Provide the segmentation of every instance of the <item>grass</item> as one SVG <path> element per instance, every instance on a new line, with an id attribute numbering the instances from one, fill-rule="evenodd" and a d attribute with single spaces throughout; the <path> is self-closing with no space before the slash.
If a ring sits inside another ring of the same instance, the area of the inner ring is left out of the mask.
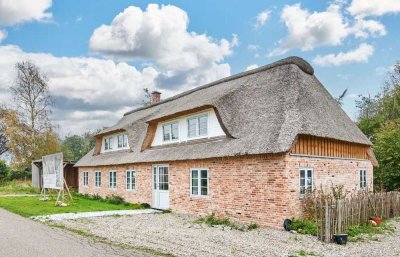
<path id="1" fill-rule="evenodd" d="M 316 224 L 314 222 L 306 220 L 297 219 L 293 219 L 291 224 L 290 226 L 291 230 L 297 231 L 298 233 L 303 234 L 308 234 L 316 236 L 317 234 L 318 229 Z"/>
<path id="2" fill-rule="evenodd" d="M 30 181 L 24 181 L 12 180 L 14 181 L 3 182 L 0 186 L 0 195 L 15 194 L 38 194 L 40 193 L 39 189 L 35 188 L 32 187 Z"/>
<path id="3" fill-rule="evenodd" d="M 46 224 L 52 227 L 54 227 L 66 230 L 79 235 L 93 240 L 94 241 L 112 246 L 113 247 L 119 247 L 123 249 L 133 250 L 151 254 L 155 256 L 171 257 L 175 257 L 175 255 L 168 253 L 162 252 L 158 250 L 146 247 L 137 246 L 133 246 L 128 244 L 121 243 L 117 243 L 109 240 L 103 237 L 98 236 L 88 231 L 80 229 L 73 228 L 69 228 L 62 224 L 54 223 L 50 222 L 46 222 Z"/>
<path id="4" fill-rule="evenodd" d="M 138 204 L 113 204 L 108 202 L 97 200 L 93 200 L 75 196 L 73 202 L 67 202 L 68 206 L 66 207 L 55 207 L 55 196 L 52 196 L 49 201 L 40 201 L 38 197 L 0 197 L 0 207 L 25 217 L 63 213 L 68 213 L 87 212 L 98 211 L 121 210 L 142 209 L 142 206 Z"/>
<path id="5" fill-rule="evenodd" d="M 387 223 L 387 221 L 383 221 L 380 226 L 373 227 L 366 224 L 357 226 L 353 226 L 348 229 L 347 233 L 349 237 L 349 241 L 351 242 L 355 242 L 362 241 L 366 239 L 373 239 L 374 234 L 375 235 L 387 233 L 392 233 L 396 230 L 395 229 L 394 227 Z"/>
<path id="6" fill-rule="evenodd" d="M 311 252 L 309 252 L 304 250 L 300 250 L 295 252 L 297 254 L 295 255 L 291 255 L 294 256 L 322 256 L 314 252 L 309 251 Z"/>
<path id="7" fill-rule="evenodd" d="M 239 225 L 232 222 L 227 218 L 217 218 L 213 212 L 212 214 L 202 217 L 199 218 L 194 221 L 194 223 L 201 224 L 206 224 L 211 227 L 215 226 L 219 226 L 230 227 L 230 228 L 242 231 L 248 231 L 253 230 L 259 228 L 258 224 L 252 223 L 246 226 L 242 225 Z"/>

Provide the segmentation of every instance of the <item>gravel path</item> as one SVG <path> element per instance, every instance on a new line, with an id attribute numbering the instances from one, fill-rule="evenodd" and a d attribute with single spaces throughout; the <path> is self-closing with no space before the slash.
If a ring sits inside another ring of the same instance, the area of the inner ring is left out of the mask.
<path id="1" fill-rule="evenodd" d="M 342 256 L 400 256 L 400 222 L 393 221 L 393 226 L 397 227 L 395 233 L 375 236 L 373 240 L 340 246 L 335 244 L 326 244 L 319 241 L 314 237 L 294 234 L 283 231 L 266 228 L 260 228 L 255 230 L 244 232 L 224 227 L 209 227 L 203 224 L 194 224 L 192 217 L 173 214 L 149 214 L 132 216 L 91 218 L 76 220 L 66 220 L 58 222 L 68 227 L 87 230 L 99 236 L 108 238 L 109 240 L 128 244 L 135 246 L 141 246 L 148 247 L 179 256 L 298 256 L 301 251 L 319 256 L 335 257 Z"/>

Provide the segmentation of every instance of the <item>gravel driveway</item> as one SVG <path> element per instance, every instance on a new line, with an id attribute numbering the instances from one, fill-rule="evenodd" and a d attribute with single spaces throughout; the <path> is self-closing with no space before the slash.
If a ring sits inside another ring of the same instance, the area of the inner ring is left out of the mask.
<path id="1" fill-rule="evenodd" d="M 107 238 L 112 241 L 119 242 L 135 246 L 143 246 L 179 256 L 296 256 L 306 253 L 316 256 L 400 256 L 400 222 L 392 221 L 396 229 L 396 233 L 376 236 L 371 240 L 365 242 L 353 243 L 343 246 L 322 243 L 314 237 L 294 234 L 273 229 L 263 228 L 245 232 L 221 227 L 211 227 L 201 224 L 194 224 L 191 217 L 173 214 L 148 214 L 144 215 L 113 217 L 102 217 L 60 221 L 64 225 L 71 228 L 77 228 L 89 231 L 99 236 Z"/>

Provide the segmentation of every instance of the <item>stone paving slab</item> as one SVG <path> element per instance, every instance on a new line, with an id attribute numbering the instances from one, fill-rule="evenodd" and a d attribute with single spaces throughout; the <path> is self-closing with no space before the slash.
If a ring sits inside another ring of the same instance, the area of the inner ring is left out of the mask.
<path id="1" fill-rule="evenodd" d="M 128 215 L 149 214 L 160 213 L 160 211 L 159 210 L 151 209 L 142 209 L 138 210 L 126 210 L 104 211 L 92 212 L 70 213 L 65 213 L 48 215 L 40 216 L 31 216 L 31 218 L 35 220 L 50 221 L 55 221 L 66 220 L 83 218 L 98 217 L 108 216 L 119 215 Z"/>

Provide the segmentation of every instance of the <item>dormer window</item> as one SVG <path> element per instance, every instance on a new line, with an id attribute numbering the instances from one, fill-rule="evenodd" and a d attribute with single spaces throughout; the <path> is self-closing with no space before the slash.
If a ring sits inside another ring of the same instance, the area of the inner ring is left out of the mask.
<path id="1" fill-rule="evenodd" d="M 128 146 L 128 138 L 127 134 L 120 134 L 122 135 L 118 135 L 117 140 L 118 138 L 118 148 L 127 148 Z"/>
<path id="2" fill-rule="evenodd" d="M 203 116 L 191 117 L 193 118 L 188 118 L 187 122 L 188 126 L 188 136 L 189 138 L 207 136 L 208 134 L 208 115 L 201 115 Z"/>
<path id="3" fill-rule="evenodd" d="M 162 126 L 163 130 L 163 141 L 165 142 L 174 141 L 179 139 L 179 127 L 178 122 L 174 122 L 172 123 L 166 124 Z"/>
<path id="4" fill-rule="evenodd" d="M 104 139 L 104 150 L 109 151 L 107 150 L 112 150 L 112 137 L 107 137 L 105 138 Z"/>

